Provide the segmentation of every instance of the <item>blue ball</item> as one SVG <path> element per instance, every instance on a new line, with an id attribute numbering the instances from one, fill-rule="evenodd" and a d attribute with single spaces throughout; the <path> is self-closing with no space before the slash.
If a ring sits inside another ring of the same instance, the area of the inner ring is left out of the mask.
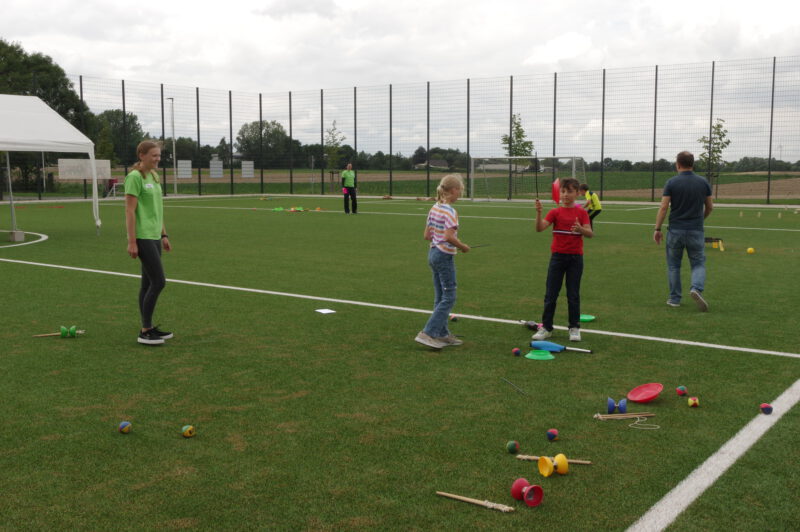
<path id="1" fill-rule="evenodd" d="M 773 410 L 773 408 L 770 404 L 766 403 L 762 403 L 760 406 L 761 410 L 764 414 L 771 414 Z"/>
<path id="2" fill-rule="evenodd" d="M 558 430 L 556 429 L 549 429 L 547 432 L 547 437 L 549 441 L 553 441 L 558 440 Z"/>
<path id="3" fill-rule="evenodd" d="M 123 434 L 127 434 L 130 432 L 131 428 L 131 423 L 127 421 L 124 421 L 120 423 L 118 427 L 118 431 Z"/>

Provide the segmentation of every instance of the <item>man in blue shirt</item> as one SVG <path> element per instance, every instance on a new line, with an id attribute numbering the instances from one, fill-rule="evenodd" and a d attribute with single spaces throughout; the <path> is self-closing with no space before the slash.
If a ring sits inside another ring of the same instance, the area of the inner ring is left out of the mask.
<path id="1" fill-rule="evenodd" d="M 686 250 L 691 267 L 691 288 L 690 293 L 701 312 L 707 312 L 708 304 L 703 295 L 706 275 L 705 256 L 704 219 L 708 217 L 713 209 L 712 192 L 711 187 L 707 180 L 693 172 L 694 155 L 686 150 L 677 155 L 676 168 L 679 173 L 667 181 L 664 188 L 655 226 L 654 241 L 659 245 L 663 238 L 662 224 L 669 209 L 669 223 L 666 241 L 666 259 L 668 268 L 669 298 L 666 304 L 672 307 L 679 307 L 681 298 L 681 284 L 680 273 L 683 251 Z"/>

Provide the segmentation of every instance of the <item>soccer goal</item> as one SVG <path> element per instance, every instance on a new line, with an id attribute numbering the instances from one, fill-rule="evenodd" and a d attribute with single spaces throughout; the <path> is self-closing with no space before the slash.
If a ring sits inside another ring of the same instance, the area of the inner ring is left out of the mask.
<path id="1" fill-rule="evenodd" d="M 582 183 L 586 183 L 586 164 L 581 156 L 556 156 L 542 157 L 534 156 L 532 157 L 503 157 L 471 158 L 470 164 L 471 186 L 470 195 L 471 199 L 501 199 L 549 197 L 552 183 L 555 179 L 574 178 Z"/>

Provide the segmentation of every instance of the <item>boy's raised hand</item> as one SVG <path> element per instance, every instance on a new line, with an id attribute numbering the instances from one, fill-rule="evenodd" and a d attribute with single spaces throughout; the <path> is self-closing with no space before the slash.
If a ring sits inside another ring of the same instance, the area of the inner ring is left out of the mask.
<path id="1" fill-rule="evenodd" d="M 541 213 L 542 209 L 542 205 L 539 199 L 537 198 L 535 201 L 535 207 L 538 213 Z"/>

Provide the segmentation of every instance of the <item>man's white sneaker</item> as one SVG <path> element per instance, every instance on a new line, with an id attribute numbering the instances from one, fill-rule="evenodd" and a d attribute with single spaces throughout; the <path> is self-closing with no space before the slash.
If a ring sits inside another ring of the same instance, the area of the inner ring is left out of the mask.
<path id="1" fill-rule="evenodd" d="M 577 342 L 581 341 L 581 338 L 580 329 L 576 327 L 574 328 L 570 328 L 569 331 L 569 340 Z"/>
<path id="2" fill-rule="evenodd" d="M 691 297 L 693 298 L 697 305 L 698 309 L 702 312 L 707 312 L 709 307 L 705 299 L 703 298 L 701 293 L 695 289 L 692 289 L 690 292 Z"/>
<path id="3" fill-rule="evenodd" d="M 450 344 L 448 344 L 441 340 L 430 336 L 422 331 L 421 330 L 415 338 L 415 341 L 422 344 L 435 349 L 441 349 Z"/>
<path id="4" fill-rule="evenodd" d="M 538 329 L 538 330 L 532 337 L 533 340 L 544 340 L 547 338 L 551 337 L 551 331 L 549 331 L 543 326 Z"/>
<path id="5" fill-rule="evenodd" d="M 671 299 L 668 299 L 666 302 L 667 305 L 671 307 L 680 307 L 680 303 L 672 301 Z"/>

